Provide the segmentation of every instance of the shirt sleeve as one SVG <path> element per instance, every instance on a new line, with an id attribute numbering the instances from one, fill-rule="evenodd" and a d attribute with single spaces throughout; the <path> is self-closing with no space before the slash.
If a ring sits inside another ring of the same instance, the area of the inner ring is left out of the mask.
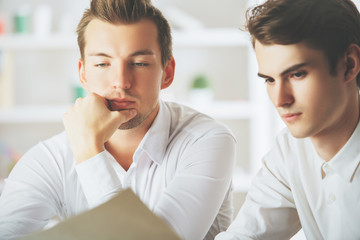
<path id="1" fill-rule="evenodd" d="M 84 193 L 87 200 L 90 208 L 95 207 L 105 202 L 118 193 L 121 189 L 121 182 L 117 175 L 113 166 L 113 158 L 109 152 L 103 151 L 95 156 L 80 164 L 76 165 L 76 171 Z"/>
<path id="2" fill-rule="evenodd" d="M 215 240 L 236 239 L 266 239 L 270 240 L 285 239 L 290 239 L 294 234 L 300 230 L 301 226 L 290 187 L 287 182 L 284 158 L 284 153 L 280 152 L 280 147 L 274 149 L 264 158 L 263 165 L 259 172 L 253 181 L 252 186 L 248 193 L 246 199 L 237 216 L 226 232 L 223 232 L 216 236 Z"/>
<path id="3" fill-rule="evenodd" d="M 218 214 L 222 220 L 217 223 L 220 229 L 226 229 L 231 221 L 232 213 L 219 213 L 220 209 L 230 190 L 233 170 L 235 159 L 235 141 L 232 135 L 223 133 L 209 136 L 203 136 L 185 150 L 179 161 L 175 175 L 171 182 L 163 193 L 159 201 L 154 210 L 154 212 L 166 220 L 183 239 L 204 239 Z M 213 236 L 209 236 L 209 239 L 213 239 L 217 233 Z"/>
<path id="4" fill-rule="evenodd" d="M 18 162 L 9 176 L 5 181 L 5 186 L 0 198 L 0 239 L 13 239 L 31 232 L 41 230 L 49 221 L 53 217 L 57 215 L 62 196 L 61 191 L 62 187 L 59 168 L 56 165 L 52 154 L 49 152 L 44 144 L 40 143 L 25 154 Z"/>

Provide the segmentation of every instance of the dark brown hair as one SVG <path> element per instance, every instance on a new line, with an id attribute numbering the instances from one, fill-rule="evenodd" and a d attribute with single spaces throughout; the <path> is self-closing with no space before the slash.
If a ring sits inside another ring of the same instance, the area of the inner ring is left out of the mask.
<path id="1" fill-rule="evenodd" d="M 92 0 L 90 4 L 90 8 L 85 11 L 77 27 L 78 43 L 82 59 L 84 60 L 84 49 L 86 44 L 85 33 L 87 27 L 91 20 L 97 19 L 114 24 L 127 23 L 134 23 L 140 21 L 138 20 L 147 19 L 151 20 L 156 24 L 158 31 L 158 40 L 161 51 L 161 58 L 163 68 L 172 56 L 172 43 L 171 30 L 168 22 L 159 10 L 151 4 L 151 0 Z"/>
<path id="2" fill-rule="evenodd" d="M 252 38 L 253 46 L 256 40 L 265 45 L 276 44 L 286 45 L 304 42 L 308 46 L 322 51 L 328 59 L 331 73 L 336 75 L 336 67 L 340 57 L 344 55 L 350 44 L 354 43 L 360 46 L 360 16 L 359 12 L 354 4 L 351 0 L 268 0 L 263 4 L 247 10 L 247 19 L 246 28 L 249 32 Z M 357 84 L 360 89 L 360 73 L 357 77 Z"/>

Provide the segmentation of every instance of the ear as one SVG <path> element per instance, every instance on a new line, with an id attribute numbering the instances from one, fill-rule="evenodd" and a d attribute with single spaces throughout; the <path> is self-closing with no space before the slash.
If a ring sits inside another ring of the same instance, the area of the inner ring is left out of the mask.
<path id="1" fill-rule="evenodd" d="M 356 44 L 351 44 L 348 48 L 346 52 L 345 59 L 346 64 L 345 81 L 348 82 L 354 80 L 354 78 L 356 82 L 356 78 L 360 70 L 360 47 Z"/>
<path id="2" fill-rule="evenodd" d="M 175 61 L 173 57 L 171 57 L 171 58 L 167 63 L 164 69 L 164 75 L 161 84 L 161 89 L 164 89 L 170 86 L 172 83 L 174 79 L 175 69 Z"/>
<path id="3" fill-rule="evenodd" d="M 85 68 L 83 59 L 80 58 L 78 62 L 78 67 L 79 79 L 81 84 L 84 89 L 88 91 L 87 81 L 85 75 Z"/>

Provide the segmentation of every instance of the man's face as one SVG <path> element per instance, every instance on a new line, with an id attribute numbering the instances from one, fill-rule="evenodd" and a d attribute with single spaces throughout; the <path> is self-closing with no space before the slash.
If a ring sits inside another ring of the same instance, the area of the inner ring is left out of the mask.
<path id="1" fill-rule="evenodd" d="M 259 76 L 265 79 L 269 96 L 280 116 L 287 126 L 294 137 L 303 138 L 303 137 L 324 136 L 338 127 L 341 122 L 346 116 L 347 95 L 345 89 L 345 68 L 342 64 L 338 64 L 336 76 L 330 74 L 329 63 L 322 52 L 308 47 L 302 43 L 287 45 L 265 45 L 255 42 L 255 50 L 259 68 Z"/>
<path id="2" fill-rule="evenodd" d="M 119 24 L 115 25 L 95 19 L 89 23 L 85 34 L 86 44 L 84 50 L 84 58 L 79 63 L 79 69 L 80 79 L 84 88 L 90 92 L 96 93 L 106 98 L 108 102 L 110 110 L 115 111 L 120 111 L 126 109 L 137 109 L 137 116 L 132 119 L 128 122 L 121 125 L 119 129 L 129 129 L 137 126 L 149 117 L 154 118 L 156 114 L 160 89 L 164 88 L 168 86 L 169 76 L 167 76 L 167 67 L 163 68 L 161 62 L 161 53 L 157 38 L 158 31 L 156 26 L 151 20 L 144 20 L 131 24 Z"/>

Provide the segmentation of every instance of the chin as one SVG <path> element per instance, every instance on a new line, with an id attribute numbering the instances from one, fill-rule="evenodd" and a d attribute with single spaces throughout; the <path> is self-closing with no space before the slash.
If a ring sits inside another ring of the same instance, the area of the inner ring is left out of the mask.
<path id="1" fill-rule="evenodd" d="M 118 129 L 121 130 L 127 130 L 132 129 L 140 125 L 143 121 L 142 117 L 139 115 L 135 116 L 132 120 L 131 118 L 128 122 L 126 122 L 120 125 Z"/>
<path id="2" fill-rule="evenodd" d="M 307 132 L 303 131 L 300 129 L 296 129 L 288 127 L 289 130 L 293 137 L 298 138 L 305 138 L 310 136 Z"/>

